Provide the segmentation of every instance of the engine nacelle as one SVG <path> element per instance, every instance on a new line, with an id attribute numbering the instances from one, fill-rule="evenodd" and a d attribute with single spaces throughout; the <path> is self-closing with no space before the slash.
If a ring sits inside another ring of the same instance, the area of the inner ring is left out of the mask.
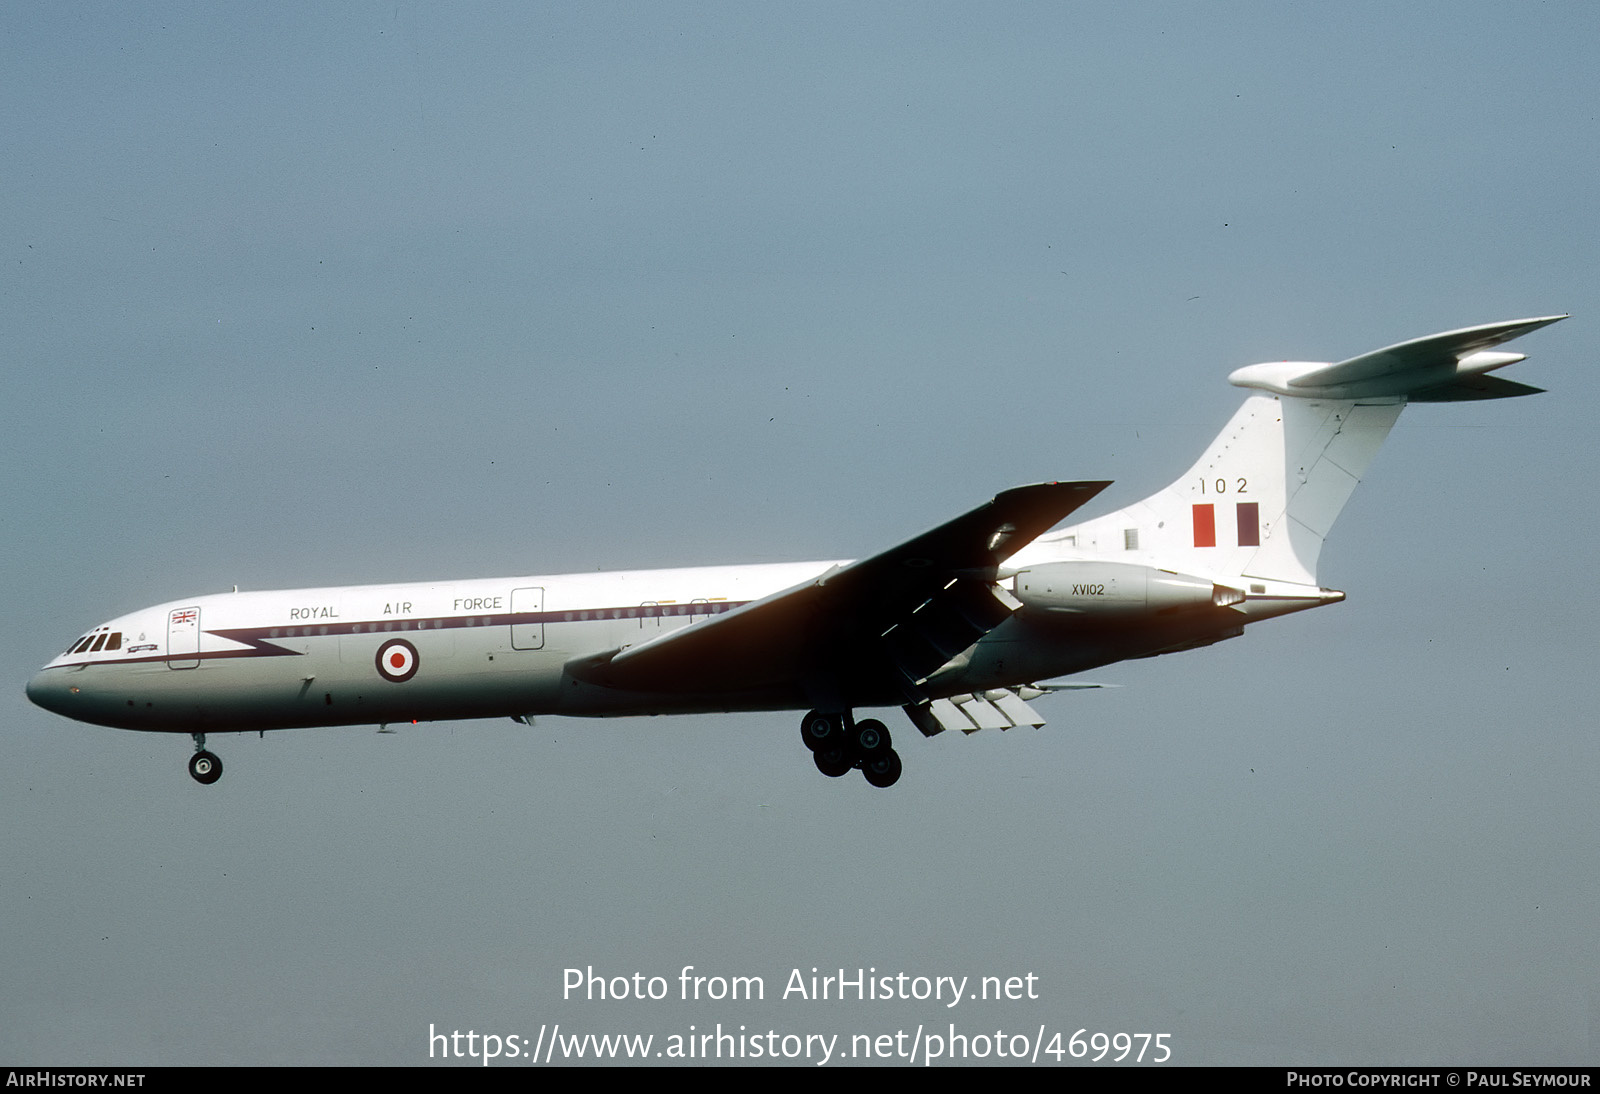
<path id="1" fill-rule="evenodd" d="M 1043 564 L 1017 572 L 1013 580 L 1013 593 L 1027 608 L 1058 614 L 1079 614 L 1106 617 L 1152 614 L 1166 610 L 1232 605 L 1245 600 L 1244 592 L 1207 579 L 1136 564 L 1098 561 L 1072 561 Z"/>

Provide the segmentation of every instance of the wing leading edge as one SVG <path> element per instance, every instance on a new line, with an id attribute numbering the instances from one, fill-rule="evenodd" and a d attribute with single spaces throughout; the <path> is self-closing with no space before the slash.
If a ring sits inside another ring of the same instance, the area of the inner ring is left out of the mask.
<path id="1" fill-rule="evenodd" d="M 1014 607 L 994 584 L 999 564 L 1105 489 L 1109 481 L 1034 484 L 1004 491 L 987 503 L 928 532 L 870 558 L 834 568 L 815 579 L 655 639 L 568 664 L 569 674 L 604 687 L 646 692 L 724 694 L 793 685 L 818 705 L 847 704 L 859 690 L 895 690 L 912 700 L 921 699 L 916 685 L 1007 618 Z"/>

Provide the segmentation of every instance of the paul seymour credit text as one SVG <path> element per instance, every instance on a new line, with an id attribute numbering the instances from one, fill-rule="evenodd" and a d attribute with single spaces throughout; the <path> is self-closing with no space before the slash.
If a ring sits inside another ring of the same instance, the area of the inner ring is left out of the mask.
<path id="1" fill-rule="evenodd" d="M 655 1059 L 669 1061 L 746 1060 L 805 1061 L 821 1066 L 839 1060 L 892 1060 L 926 1065 L 941 1061 L 1086 1062 L 1166 1063 L 1172 1056 L 1169 1033 L 1113 1031 L 1104 1024 L 1072 1030 L 1072 1025 L 991 1026 L 988 1022 L 909 1022 L 892 1029 L 840 1032 L 794 1031 L 723 1020 L 708 1014 L 709 1021 L 651 1032 L 643 1029 L 594 1031 L 562 1028 L 562 1023 L 530 1022 L 526 1032 L 479 1032 L 429 1023 L 428 1058 L 531 1063 Z M 686 964 L 671 974 L 569 967 L 562 971 L 559 1002 L 570 1007 L 609 1003 L 810 1004 L 902 1003 L 954 1009 L 964 1003 L 1015 1003 L 1041 1000 L 1040 977 L 1031 971 L 992 975 L 890 971 L 868 968 L 794 968 L 778 976 L 708 972 Z"/>

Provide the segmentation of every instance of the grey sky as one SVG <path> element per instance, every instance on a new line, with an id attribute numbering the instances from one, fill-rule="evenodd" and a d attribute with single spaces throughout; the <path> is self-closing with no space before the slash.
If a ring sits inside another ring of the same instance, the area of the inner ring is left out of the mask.
<path id="1" fill-rule="evenodd" d="M 539 1027 L 669 1034 L 717 1024 L 850 1035 L 956 1022 L 959 1027 L 1167 1032 L 1180 1063 L 1595 1063 L 1599 1042 L 1594 545 L 1596 541 L 1597 8 L 1555 4 L 868 5 L 8 5 L 0 9 L 0 290 L 8 605 L 6 761 L 0 768 L 0 1064 L 426 1063 L 428 1025 L 533 1036 Z M 193 592 L 863 555 L 924 530 L 1019 482 L 1115 478 L 1093 515 L 1144 496 L 1183 470 L 1243 396 L 1224 376 L 1257 360 L 1340 358 L 1450 327 L 1570 311 L 1575 317 L 1515 345 L 1533 358 L 1506 373 L 1551 394 L 1497 404 L 1409 408 L 1328 543 L 1319 577 L 1351 598 L 1211 649 L 1092 673 L 1123 688 L 1041 700 L 1046 729 L 922 741 L 891 711 L 907 774 L 891 792 L 815 774 L 791 716 L 435 724 L 380 737 L 365 728 L 212 738 L 228 775 L 204 789 L 183 773 L 189 740 L 78 726 L 27 705 L 22 682 L 76 633 L 119 613 Z M 1037 1002 L 827 1005 L 775 1000 L 790 969 L 1040 976 Z M 767 979 L 765 1005 L 563 1003 L 564 967 L 670 976 L 688 966 Z"/>

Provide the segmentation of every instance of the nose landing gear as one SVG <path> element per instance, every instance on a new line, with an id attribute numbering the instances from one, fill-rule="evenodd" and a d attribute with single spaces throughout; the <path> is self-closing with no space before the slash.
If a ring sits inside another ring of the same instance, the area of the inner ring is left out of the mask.
<path id="1" fill-rule="evenodd" d="M 196 781 L 204 785 L 215 783 L 221 777 L 223 768 L 221 760 L 214 754 L 205 749 L 205 735 L 201 733 L 192 734 L 195 742 L 196 751 L 189 760 L 189 772 Z"/>
<path id="2" fill-rule="evenodd" d="M 855 722 L 848 712 L 834 713 L 811 711 L 802 721 L 802 738 L 820 772 L 831 778 L 841 777 L 852 769 L 860 768 L 867 781 L 874 787 L 885 788 L 894 784 L 902 773 L 901 760 L 893 749 L 889 730 L 882 722 L 872 719 Z"/>

